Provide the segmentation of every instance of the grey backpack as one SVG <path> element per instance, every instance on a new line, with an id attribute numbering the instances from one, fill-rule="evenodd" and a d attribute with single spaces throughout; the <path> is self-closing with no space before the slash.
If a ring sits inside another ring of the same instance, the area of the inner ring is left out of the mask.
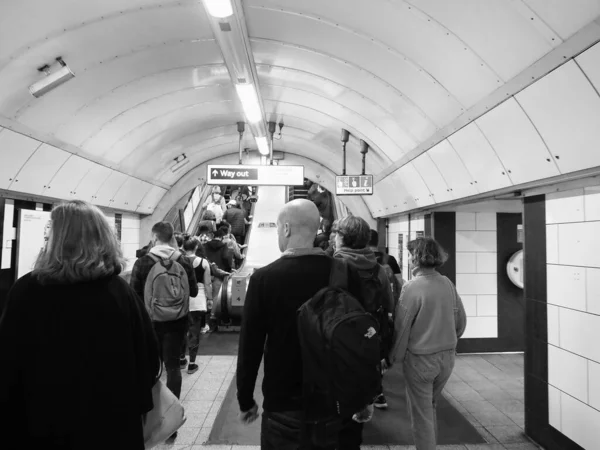
<path id="1" fill-rule="evenodd" d="M 169 259 L 163 259 L 151 253 L 147 254 L 155 261 L 155 263 L 148 275 L 145 285 L 144 295 L 145 305 L 152 321 L 161 322 L 172 321 L 177 320 L 187 315 L 189 311 L 189 283 L 187 274 L 184 268 L 177 261 L 182 255 L 176 250 Z"/>

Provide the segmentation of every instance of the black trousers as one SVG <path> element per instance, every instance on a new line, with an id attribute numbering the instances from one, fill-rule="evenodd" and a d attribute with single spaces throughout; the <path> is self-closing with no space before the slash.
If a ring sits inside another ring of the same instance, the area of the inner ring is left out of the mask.
<path id="1" fill-rule="evenodd" d="M 178 399 L 180 397 L 182 380 L 181 372 L 179 362 L 181 347 L 184 341 L 187 328 L 187 317 L 175 321 L 163 322 L 153 322 L 155 332 L 158 340 L 159 350 L 164 362 L 167 375 L 167 386 Z"/>
<path id="2" fill-rule="evenodd" d="M 264 411 L 262 416 L 261 433 L 261 450 L 360 450 L 362 439 L 363 424 L 360 424 L 350 419 L 344 420 L 343 427 L 338 436 L 338 445 L 331 447 L 318 447 L 310 444 L 302 443 L 301 428 L 302 424 L 301 421 L 302 411 L 272 412 Z"/>

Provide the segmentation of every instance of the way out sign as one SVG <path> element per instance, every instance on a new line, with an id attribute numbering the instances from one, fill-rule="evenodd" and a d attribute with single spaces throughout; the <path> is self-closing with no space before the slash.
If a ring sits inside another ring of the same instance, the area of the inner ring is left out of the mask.
<path id="1" fill-rule="evenodd" d="M 343 175 L 341 176 L 336 176 L 336 195 L 373 195 L 373 175 Z"/>
<path id="2" fill-rule="evenodd" d="M 281 186 L 290 186 L 303 185 L 304 181 L 304 166 L 299 166 L 279 165 L 275 166 L 239 165 L 207 165 L 207 184 L 214 185 L 249 185 L 258 186 L 262 185 Z"/>

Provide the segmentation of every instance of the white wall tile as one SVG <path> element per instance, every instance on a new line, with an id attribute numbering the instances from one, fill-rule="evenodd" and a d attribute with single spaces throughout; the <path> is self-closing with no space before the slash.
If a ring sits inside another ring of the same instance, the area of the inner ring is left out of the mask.
<path id="1" fill-rule="evenodd" d="M 139 244 L 139 229 L 129 228 L 122 228 L 121 231 L 121 242 L 125 244 Z"/>
<path id="2" fill-rule="evenodd" d="M 600 336 L 600 316 L 577 311 L 564 308 L 560 308 L 559 316 L 560 324 L 560 343 L 562 348 L 592 360 L 600 363 L 600 347 L 598 343 Z"/>
<path id="3" fill-rule="evenodd" d="M 555 265 L 547 264 L 547 302 L 551 304 L 579 310 L 580 311 L 586 311 L 586 275 L 585 268 L 580 267 Z"/>
<path id="4" fill-rule="evenodd" d="M 497 317 L 469 317 L 467 320 L 467 324 L 463 338 L 498 338 L 498 321 Z"/>
<path id="5" fill-rule="evenodd" d="M 587 311 L 594 314 L 600 314 L 600 269 L 596 268 L 586 268 L 586 289 L 587 307 Z"/>
<path id="6" fill-rule="evenodd" d="M 548 338 L 548 343 L 558 347 L 560 346 L 560 334 L 559 319 L 559 315 L 560 307 L 548 304 L 547 307 L 547 316 Z"/>
<path id="7" fill-rule="evenodd" d="M 546 262 L 550 264 L 558 264 L 559 260 L 559 255 L 558 246 L 559 242 L 558 237 L 558 224 L 552 225 L 546 225 Z"/>
<path id="8" fill-rule="evenodd" d="M 460 296 L 464 306 L 466 314 L 469 317 L 476 317 L 477 315 L 477 296 L 475 295 L 462 295 Z"/>
<path id="9" fill-rule="evenodd" d="M 596 409 L 600 410 L 600 364 L 588 360 L 588 369 L 589 391 L 589 399 L 588 403 Z"/>
<path id="10" fill-rule="evenodd" d="M 548 383 L 566 393 L 577 398 L 583 402 L 587 402 L 588 396 L 588 377 L 587 359 L 551 345 L 548 348 Z"/>
<path id="11" fill-rule="evenodd" d="M 122 219 L 122 228 L 134 228 L 139 230 L 141 225 L 141 220 L 139 215 L 125 214 L 123 214 Z"/>
<path id="12" fill-rule="evenodd" d="M 584 220 L 584 211 L 583 188 L 569 191 L 546 194 L 546 224 L 575 222 L 580 222 Z"/>
<path id="13" fill-rule="evenodd" d="M 556 388 L 548 384 L 549 404 L 549 424 L 553 427 L 559 431 L 561 431 L 561 392 Z"/>
<path id="14" fill-rule="evenodd" d="M 485 253 L 477 253 L 477 273 L 497 273 L 497 252 L 490 253 Z"/>
<path id="15" fill-rule="evenodd" d="M 478 212 L 476 215 L 476 229 L 482 231 L 496 231 L 497 227 L 497 213 L 482 213 Z"/>
<path id="16" fill-rule="evenodd" d="M 561 264 L 591 267 L 600 267 L 600 239 L 597 238 L 600 236 L 600 222 L 585 222 L 583 223 L 563 224 L 559 226 L 559 263 Z"/>
<path id="17" fill-rule="evenodd" d="M 561 432 L 583 448 L 587 450 L 597 449 L 600 441 L 600 412 L 581 402 L 563 393 L 561 395 Z"/>
<path id="18" fill-rule="evenodd" d="M 497 295 L 497 278 L 496 274 L 456 274 L 456 286 L 460 295 L 467 294 L 480 294 Z"/>
<path id="19" fill-rule="evenodd" d="M 456 212 L 456 231 L 472 231 L 476 230 L 476 213 L 466 213 Z"/>
<path id="20" fill-rule="evenodd" d="M 496 252 L 497 247 L 496 238 L 496 231 L 456 231 L 456 251 L 471 252 Z"/>
<path id="21" fill-rule="evenodd" d="M 477 316 L 487 316 L 489 317 L 494 316 L 498 316 L 498 306 L 497 295 L 477 295 Z"/>
<path id="22" fill-rule="evenodd" d="M 477 272 L 476 267 L 476 253 L 472 252 L 456 252 L 456 273 L 462 273 L 473 274 Z"/>
<path id="23" fill-rule="evenodd" d="M 588 187 L 584 189 L 585 194 L 584 198 L 585 218 L 586 221 L 600 221 L 600 186 L 595 186 L 593 187 Z"/>

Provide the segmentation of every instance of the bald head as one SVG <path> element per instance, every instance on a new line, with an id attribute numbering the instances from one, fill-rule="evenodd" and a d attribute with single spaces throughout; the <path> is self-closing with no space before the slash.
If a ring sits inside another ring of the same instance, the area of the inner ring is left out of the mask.
<path id="1" fill-rule="evenodd" d="M 315 204 L 309 200 L 303 199 L 297 199 L 286 204 L 282 209 L 278 217 L 278 229 L 280 250 L 284 251 L 289 248 L 311 248 L 320 225 L 320 214 Z"/>

